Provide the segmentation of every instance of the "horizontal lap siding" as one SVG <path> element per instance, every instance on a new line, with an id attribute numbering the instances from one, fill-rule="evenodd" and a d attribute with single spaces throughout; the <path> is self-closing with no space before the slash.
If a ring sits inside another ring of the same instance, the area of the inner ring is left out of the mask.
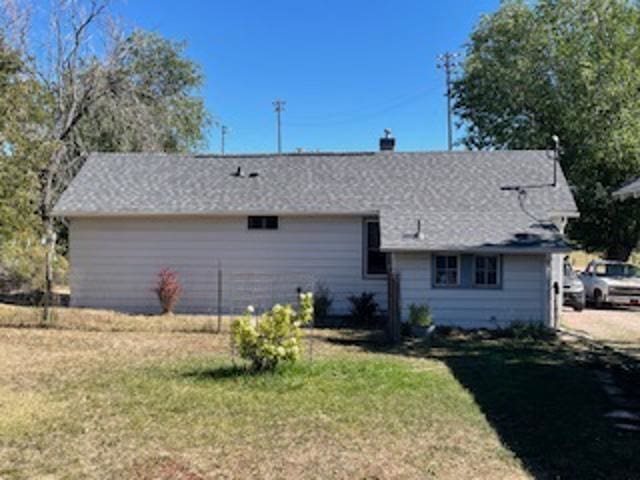
<path id="1" fill-rule="evenodd" d="M 502 289 L 461 288 L 433 288 L 431 282 L 431 255 L 426 253 L 418 254 L 401 253 L 394 255 L 394 269 L 400 273 L 402 312 L 403 320 L 408 318 L 409 304 L 428 304 L 432 310 L 435 323 L 443 325 L 455 325 L 470 328 L 504 325 L 514 321 L 543 321 L 545 296 L 544 290 L 545 272 L 545 261 L 543 255 L 503 255 L 502 260 Z"/>
<path id="2" fill-rule="evenodd" d="M 277 280 L 279 288 L 294 289 L 299 277 L 287 279 L 286 272 L 311 274 L 314 281 L 326 284 L 334 296 L 334 313 L 343 314 L 347 309 L 346 296 L 373 290 L 382 306 L 386 304 L 386 281 L 362 279 L 362 221 L 360 217 L 281 217 L 279 229 L 274 231 L 247 231 L 246 217 L 219 217 L 215 218 L 117 219 L 75 219 L 71 222 L 70 239 L 72 303 L 77 306 L 110 308 L 132 311 L 153 312 L 159 310 L 152 290 L 156 275 L 163 266 L 174 269 L 179 273 L 184 292 L 177 311 L 208 313 L 216 311 L 218 262 L 223 266 L 223 308 L 227 309 L 251 303 L 251 298 L 242 298 L 245 294 L 230 291 L 230 282 L 224 282 L 230 272 L 283 273 Z"/>

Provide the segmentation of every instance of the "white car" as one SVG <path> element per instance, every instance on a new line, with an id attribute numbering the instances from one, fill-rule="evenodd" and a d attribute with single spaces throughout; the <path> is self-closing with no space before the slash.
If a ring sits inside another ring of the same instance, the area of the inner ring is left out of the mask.
<path id="1" fill-rule="evenodd" d="M 640 305 L 640 269 L 633 265 L 617 261 L 607 261 L 595 260 L 590 263 L 580 277 L 584 285 L 587 301 L 592 303 L 598 308 L 605 304 L 616 305 Z"/>

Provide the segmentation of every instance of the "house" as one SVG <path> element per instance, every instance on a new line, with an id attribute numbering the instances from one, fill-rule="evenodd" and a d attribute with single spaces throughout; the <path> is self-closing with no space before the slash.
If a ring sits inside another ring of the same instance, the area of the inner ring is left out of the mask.
<path id="1" fill-rule="evenodd" d="M 396 152 L 385 138 L 379 152 L 236 155 L 92 154 L 55 207 L 55 215 L 68 219 L 70 236 L 71 298 L 72 306 L 109 308 L 135 312 L 157 312 L 159 308 L 152 289 L 157 271 L 166 266 L 178 271 L 185 290 L 177 310 L 187 312 L 216 312 L 218 304 L 226 313 L 254 302 L 257 292 L 283 287 L 293 293 L 303 273 L 329 288 L 334 299 L 333 314 L 348 313 L 348 296 L 374 292 L 379 304 L 386 309 L 388 272 L 398 273 L 401 313 L 406 320 L 410 304 L 429 304 L 437 323 L 473 327 L 504 325 L 517 320 L 553 323 L 562 294 L 553 285 L 562 285 L 562 255 L 570 249 L 562 234 L 566 220 L 579 214 L 561 169 L 554 184 L 554 160 L 546 151 L 512 151 Z M 245 278 L 244 286 L 233 285 L 232 279 Z"/>
<path id="2" fill-rule="evenodd" d="M 636 179 L 629 182 L 623 186 L 613 193 L 613 197 L 618 199 L 623 200 L 631 198 L 640 198 L 640 177 Z"/>

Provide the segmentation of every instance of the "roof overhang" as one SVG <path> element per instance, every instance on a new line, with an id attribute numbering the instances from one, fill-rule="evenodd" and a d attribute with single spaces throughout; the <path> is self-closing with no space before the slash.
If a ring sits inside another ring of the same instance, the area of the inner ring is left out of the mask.
<path id="1" fill-rule="evenodd" d="M 540 254 L 563 253 L 569 253 L 575 250 L 572 246 L 539 247 L 475 247 L 471 246 L 467 247 L 455 246 L 438 246 L 436 247 L 393 247 L 381 248 L 381 251 L 391 253 L 413 253 L 426 252 L 430 253 L 439 252 L 481 253 L 502 254 Z"/>
<path id="2" fill-rule="evenodd" d="M 71 211 L 55 211 L 51 214 L 56 217 L 77 218 L 141 218 L 146 217 L 155 218 L 178 217 L 232 217 L 253 215 L 296 216 L 379 216 L 379 211 L 373 210 L 351 211 L 347 210 L 309 211 L 269 210 L 245 210 L 241 211 L 219 211 L 197 212 L 184 211 L 168 212 L 131 211 L 111 212 Z"/>

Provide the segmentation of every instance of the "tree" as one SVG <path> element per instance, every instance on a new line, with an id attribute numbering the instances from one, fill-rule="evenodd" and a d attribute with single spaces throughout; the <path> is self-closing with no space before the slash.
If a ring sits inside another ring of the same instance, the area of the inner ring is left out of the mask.
<path id="1" fill-rule="evenodd" d="M 640 173 L 640 9 L 637 4 L 622 0 L 542 0 L 533 5 L 520 1 L 505 1 L 496 13 L 483 17 L 473 32 L 468 46 L 462 75 L 453 85 L 455 111 L 467 130 L 463 142 L 467 147 L 478 149 L 544 149 L 550 146 L 552 134 L 558 135 L 562 141 L 561 163 L 571 184 L 575 186 L 575 194 L 581 217 L 570 225 L 569 233 L 589 251 L 604 251 L 608 258 L 626 259 L 640 239 L 640 206 L 634 201 L 615 202 L 610 194 L 625 181 Z"/>
<path id="2" fill-rule="evenodd" d="M 204 135 L 209 119 L 202 100 L 193 94 L 202 84 L 202 77 L 197 66 L 184 57 L 184 45 L 171 42 L 153 34 L 142 32 L 122 33 L 108 17 L 108 0 L 56 0 L 51 7 L 49 52 L 30 51 L 25 41 L 15 42 L 28 79 L 41 85 L 46 97 L 44 118 L 38 131 L 40 144 L 47 146 L 47 151 L 39 161 L 40 193 L 40 211 L 46 239 L 49 245 L 45 278 L 45 301 L 49 302 L 52 277 L 51 266 L 55 243 L 56 224 L 51 212 L 59 197 L 91 151 L 184 151 L 196 148 L 204 141 Z M 15 23 L 7 13 L 17 11 L 11 0 L 1 0 L 3 17 L 11 20 L 0 31 L 8 34 Z"/>

